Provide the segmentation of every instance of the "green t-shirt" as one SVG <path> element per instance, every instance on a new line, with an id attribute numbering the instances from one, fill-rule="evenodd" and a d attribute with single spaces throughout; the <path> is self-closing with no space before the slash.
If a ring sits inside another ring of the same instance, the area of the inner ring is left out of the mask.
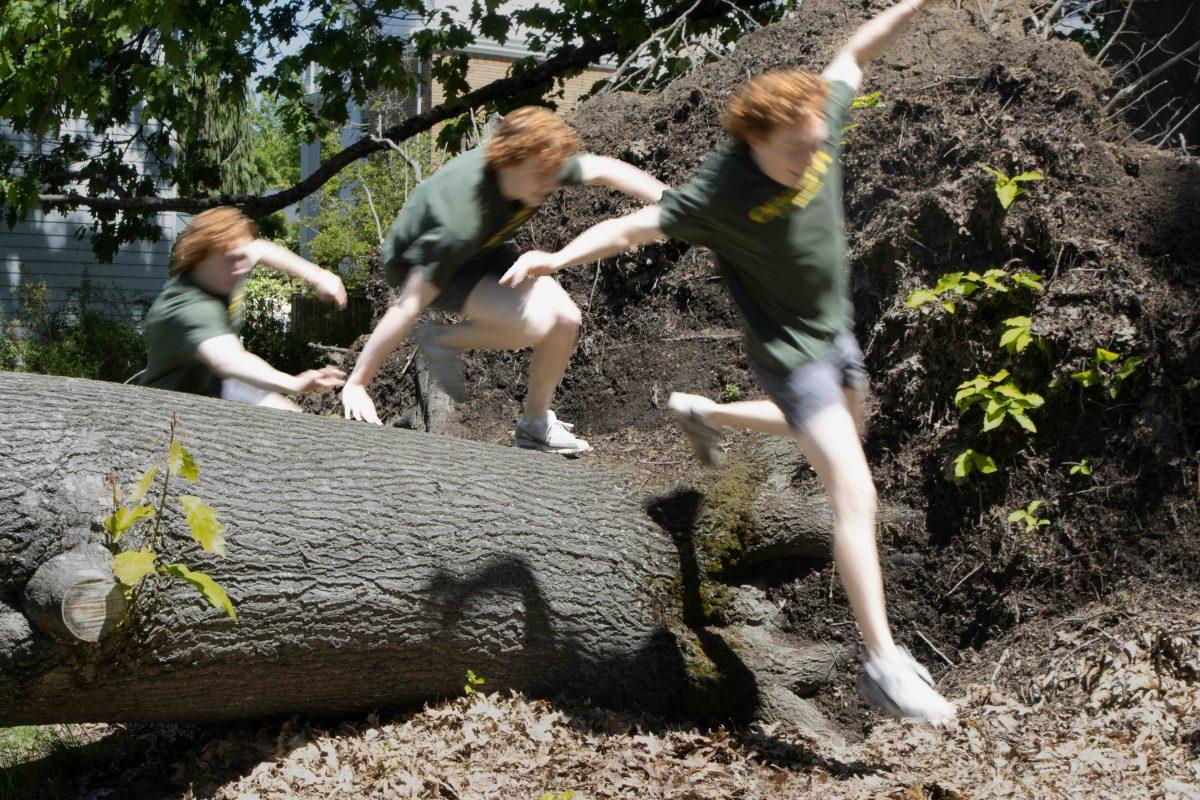
<path id="1" fill-rule="evenodd" d="M 829 138 L 816 152 L 797 189 L 786 187 L 767 177 L 757 166 L 747 146 L 730 143 L 717 150 L 690 184 L 665 192 L 660 202 L 661 228 L 668 235 L 714 250 L 724 279 L 743 316 L 746 354 L 758 365 L 785 373 L 822 355 L 840 332 L 851 326 L 852 309 L 845 258 L 846 242 L 843 218 L 841 140 L 853 94 L 852 86 L 832 81 L 826 110 Z"/>
<path id="2" fill-rule="evenodd" d="M 442 291 L 449 286 L 460 267 L 506 240 L 538 208 L 507 199 L 501 194 L 496 173 L 484 165 L 483 148 L 475 148 L 452 159 L 416 188 L 393 223 L 383 244 L 382 261 L 385 276 L 392 285 L 400 286 L 410 267 L 415 267 Z M 560 173 L 560 182 L 565 185 L 581 184 L 581 170 L 577 157 L 571 156 Z"/>
<path id="3" fill-rule="evenodd" d="M 198 346 L 206 340 L 227 334 L 240 332 L 243 289 L 241 284 L 230 298 L 211 294 L 183 275 L 170 279 L 150 309 L 144 323 L 145 338 L 148 351 L 148 364 L 140 379 L 142 385 L 190 393 L 220 396 L 221 380 L 198 356 Z"/>

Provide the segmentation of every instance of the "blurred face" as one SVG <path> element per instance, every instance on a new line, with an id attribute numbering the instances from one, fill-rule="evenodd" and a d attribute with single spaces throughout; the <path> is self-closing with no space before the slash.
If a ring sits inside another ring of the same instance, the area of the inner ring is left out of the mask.
<path id="1" fill-rule="evenodd" d="M 510 200 L 517 200 L 529 207 L 540 205 L 553 192 L 560 188 L 559 175 L 563 165 L 548 165 L 544 160 L 537 157 L 529 157 L 512 166 L 502 168 L 497 171 L 500 183 L 501 193 Z"/>
<path id="2" fill-rule="evenodd" d="M 826 121 L 822 118 L 812 123 L 776 127 L 763 137 L 750 142 L 751 152 L 760 169 L 769 177 L 779 183 L 792 188 L 798 186 L 818 149 L 828 137 L 829 131 Z"/>
<path id="3" fill-rule="evenodd" d="M 254 240 L 247 236 L 240 239 L 226 251 L 212 254 L 198 264 L 192 271 L 193 277 L 213 292 L 220 294 L 231 294 L 239 282 L 254 266 L 247 252 L 247 246 Z"/>

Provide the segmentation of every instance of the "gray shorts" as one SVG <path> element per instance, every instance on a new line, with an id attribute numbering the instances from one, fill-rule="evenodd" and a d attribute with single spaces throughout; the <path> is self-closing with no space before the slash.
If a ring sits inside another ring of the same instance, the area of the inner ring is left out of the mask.
<path id="1" fill-rule="evenodd" d="M 861 390 L 867 386 L 867 376 L 861 351 L 852 332 L 847 330 L 838 335 L 830 349 L 816 360 L 802 365 L 787 373 L 780 373 L 752 363 L 753 372 L 759 384 L 772 401 L 781 409 L 792 430 L 801 430 L 808 419 L 818 411 L 835 404 L 847 405 L 844 389 Z"/>
<path id="2" fill-rule="evenodd" d="M 432 303 L 432 308 L 453 313 L 461 313 L 467 299 L 476 286 L 485 279 L 497 282 L 521 254 L 511 243 L 504 242 L 456 268 L 444 287 L 440 287 L 438 295 Z M 385 276 L 391 287 L 402 288 L 412 267 L 403 261 L 396 261 L 389 265 L 385 265 Z"/>
<path id="3" fill-rule="evenodd" d="M 520 256 L 520 252 L 510 243 L 502 243 L 460 267 L 445 288 L 441 290 L 431 305 L 434 308 L 454 313 L 461 313 L 470 294 L 479 283 L 485 280 L 497 282 Z"/>

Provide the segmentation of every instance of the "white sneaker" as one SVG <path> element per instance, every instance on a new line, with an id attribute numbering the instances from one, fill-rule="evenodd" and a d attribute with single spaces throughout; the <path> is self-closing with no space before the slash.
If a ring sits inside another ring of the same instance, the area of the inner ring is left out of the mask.
<path id="1" fill-rule="evenodd" d="M 513 441 L 518 447 L 568 455 L 578 455 L 592 450 L 588 442 L 575 436 L 571 431 L 574 425 L 559 421 L 553 411 L 548 411 L 545 419 L 520 419 L 517 423 Z"/>
<path id="2" fill-rule="evenodd" d="M 865 698 L 885 712 L 901 719 L 918 719 L 938 722 L 947 720 L 955 716 L 957 709 L 932 688 L 933 680 L 929 672 L 911 656 L 905 648 L 898 647 L 899 658 L 884 662 L 873 660 L 865 660 L 863 673 L 858 682 L 859 689 Z"/>
<path id="3" fill-rule="evenodd" d="M 668 398 L 667 407 L 687 437 L 696 456 L 701 463 L 707 466 L 719 465 L 725 454 L 721 448 L 721 431 L 708 421 L 708 413 L 718 406 L 713 400 L 697 395 L 674 392 Z"/>
<path id="4" fill-rule="evenodd" d="M 426 366 L 431 376 L 450 397 L 457 402 L 463 402 L 466 398 L 464 368 L 459 351 L 454 350 L 439 343 L 436 338 L 437 325 L 427 322 L 418 326 L 414 332 L 413 337 L 424 356 Z"/>

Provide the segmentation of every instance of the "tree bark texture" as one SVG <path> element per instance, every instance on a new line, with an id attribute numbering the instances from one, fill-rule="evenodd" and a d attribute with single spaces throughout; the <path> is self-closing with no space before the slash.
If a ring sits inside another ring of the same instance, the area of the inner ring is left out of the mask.
<path id="1" fill-rule="evenodd" d="M 779 693 L 807 697 L 846 655 L 812 642 L 782 642 L 777 653 L 759 619 L 743 644 L 735 627 L 719 630 L 684 623 L 697 572 L 693 547 L 656 523 L 646 503 L 617 478 L 564 459 L 458 439 L 266 409 L 134 386 L 0 372 L 0 725 L 77 721 L 201 721 L 291 713 L 328 714 L 401 707 L 461 692 L 468 668 L 487 678 L 486 688 L 514 688 L 541 695 L 569 693 L 657 710 L 713 706 L 743 719 L 780 706 Z M 238 623 L 208 605 L 184 582 L 156 575 L 113 631 L 94 644 L 48 634 L 31 615 L 23 594 L 39 567 L 59 555 L 103 540 L 99 520 L 112 509 L 105 480 L 111 470 L 126 487 L 150 464 L 163 462 L 172 412 L 179 414 L 179 435 L 201 470 L 196 485 L 174 476 L 173 485 L 213 506 L 227 526 L 228 556 L 213 556 L 193 544 L 177 501 L 169 499 L 162 523 L 169 559 L 208 573 L 226 589 L 238 609 Z M 778 663 L 780 651 L 794 655 L 787 670 Z M 697 677 L 700 660 L 712 668 Z"/>

